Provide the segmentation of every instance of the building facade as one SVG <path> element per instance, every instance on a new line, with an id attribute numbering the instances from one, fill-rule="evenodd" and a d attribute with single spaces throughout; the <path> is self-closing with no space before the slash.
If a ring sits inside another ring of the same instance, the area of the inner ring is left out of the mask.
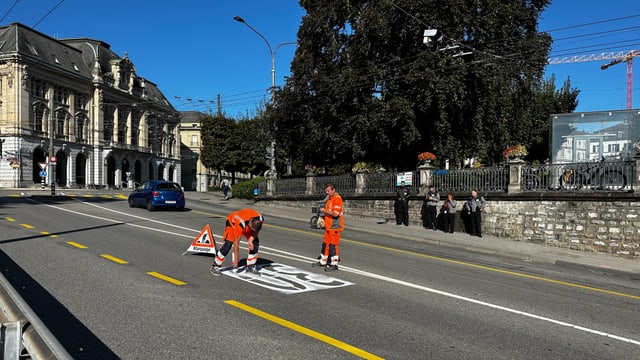
<path id="1" fill-rule="evenodd" d="M 135 67 L 127 55 L 121 57 L 113 52 L 107 43 L 89 38 L 55 39 L 18 23 L 0 27 L 0 141 L 2 145 L 2 158 L 0 162 L 0 187 L 38 187 L 51 184 L 64 188 L 112 188 L 131 187 L 148 179 L 165 179 L 179 182 L 181 173 L 180 150 L 180 114 L 169 102 L 154 83 L 138 75 Z"/>
<path id="2" fill-rule="evenodd" d="M 182 180 L 183 187 L 187 190 L 206 192 L 211 183 L 213 185 L 213 175 L 217 172 L 204 166 L 201 160 L 202 149 L 201 128 L 203 113 L 193 111 L 181 112 L 181 156 L 183 160 L 182 165 Z"/>

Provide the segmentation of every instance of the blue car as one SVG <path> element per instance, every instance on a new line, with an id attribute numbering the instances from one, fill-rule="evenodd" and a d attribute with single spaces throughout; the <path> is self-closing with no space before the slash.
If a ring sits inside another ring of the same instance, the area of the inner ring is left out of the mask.
<path id="1" fill-rule="evenodd" d="M 183 209 L 185 206 L 185 197 L 181 186 L 177 183 L 169 181 L 155 180 L 151 180 L 142 184 L 131 193 L 128 197 L 128 203 L 130 207 L 137 207 L 135 206 L 146 207 L 149 212 L 162 207 L 167 208 Z"/>

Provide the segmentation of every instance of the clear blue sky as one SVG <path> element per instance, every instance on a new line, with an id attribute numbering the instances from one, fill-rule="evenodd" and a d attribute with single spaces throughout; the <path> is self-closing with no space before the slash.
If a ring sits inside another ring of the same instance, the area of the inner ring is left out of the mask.
<path id="1" fill-rule="evenodd" d="M 297 31 L 304 13 L 296 0 L 246 0 L 224 1 L 184 0 L 180 1 L 150 0 L 115 0 L 99 3 L 88 0 L 7 0 L 0 3 L 0 24 L 20 22 L 50 36 L 58 38 L 90 37 L 109 43 L 114 51 L 124 57 L 125 51 L 136 66 L 138 74 L 156 83 L 178 110 L 216 111 L 216 97 L 220 94 L 223 111 L 229 116 L 252 115 L 259 104 L 268 100 L 271 83 L 271 58 L 265 42 L 246 26 L 233 20 L 233 16 L 239 16 L 264 35 L 274 49 L 280 43 L 296 41 Z M 612 0 L 601 2 L 578 0 L 555 0 L 540 19 L 540 31 L 550 31 L 555 40 L 551 58 L 564 55 L 580 55 L 640 49 L 640 1 Z M 581 89 L 577 111 L 620 110 L 626 108 L 626 63 L 617 64 L 606 70 L 600 70 L 600 65 L 609 61 L 592 61 L 582 63 L 551 65 L 547 66 L 547 75 L 556 74 L 558 87 L 570 75 L 572 86 Z M 276 54 L 276 85 L 282 85 L 295 49 L 294 44 L 279 47 Z M 640 56 L 635 61 L 634 109 L 640 106 Z M 630 17 L 623 20 L 612 19 Z"/>

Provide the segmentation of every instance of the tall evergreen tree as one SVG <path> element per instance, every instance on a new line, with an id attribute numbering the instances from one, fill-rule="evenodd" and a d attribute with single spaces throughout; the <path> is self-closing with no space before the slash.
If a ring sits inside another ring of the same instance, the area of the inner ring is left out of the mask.
<path id="1" fill-rule="evenodd" d="M 274 103 L 267 111 L 277 130 L 277 141 L 289 155 L 315 165 L 348 164 L 363 160 L 374 160 L 388 167 L 414 168 L 418 151 L 433 151 L 441 158 L 450 158 L 455 164 L 467 157 L 481 157 L 490 162 L 499 161 L 503 149 L 510 144 L 532 145 L 540 133 L 540 106 L 535 104 L 551 41 L 547 34 L 537 32 L 537 19 L 550 0 L 479 0 L 471 2 L 423 0 L 301 0 L 300 4 L 307 11 L 298 33 L 298 48 L 292 64 L 292 73 L 281 90 L 277 91 Z M 438 34 L 429 45 L 423 44 L 423 31 L 427 28 L 438 29 Z"/>

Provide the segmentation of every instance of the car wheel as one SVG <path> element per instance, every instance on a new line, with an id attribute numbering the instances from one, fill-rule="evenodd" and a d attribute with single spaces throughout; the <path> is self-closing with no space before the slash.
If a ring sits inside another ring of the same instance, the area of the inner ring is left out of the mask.
<path id="1" fill-rule="evenodd" d="M 147 200 L 146 206 L 148 211 L 154 211 L 155 209 L 155 207 L 153 205 L 151 200 L 149 200 L 151 199 Z"/>
<path id="2" fill-rule="evenodd" d="M 128 201 L 129 208 L 130 207 L 132 208 L 135 207 L 134 202 L 132 198 L 129 198 Z"/>

